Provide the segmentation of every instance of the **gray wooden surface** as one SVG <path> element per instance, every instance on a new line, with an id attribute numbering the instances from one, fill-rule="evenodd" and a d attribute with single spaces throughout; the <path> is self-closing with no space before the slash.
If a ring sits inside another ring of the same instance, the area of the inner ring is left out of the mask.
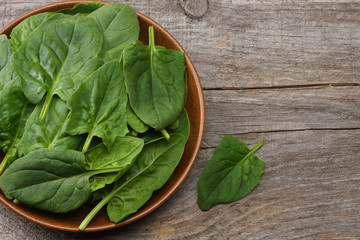
<path id="1" fill-rule="evenodd" d="M 177 192 L 160 208 L 140 221 L 118 229 L 92 234 L 74 234 L 48 229 L 24 220 L 3 206 L 0 206 L 0 239 L 219 239 L 360 239 L 360 50 L 360 2 L 335 0 L 322 1 L 250 0 L 127 0 L 135 9 L 151 17 L 168 29 L 182 45 L 193 61 L 199 73 L 203 86 L 206 104 L 206 128 L 202 149 L 189 176 Z M 267 165 L 259 186 L 247 197 L 233 204 L 220 205 L 207 212 L 201 212 L 197 205 L 197 183 L 203 169 L 223 136 L 232 134 L 252 146 L 261 140 L 265 141 L 263 148 L 256 153 Z M 37 6 L 56 1 L 48 0 L 35 1 L 29 0 L 0 0 L 0 28 L 16 16 Z"/>

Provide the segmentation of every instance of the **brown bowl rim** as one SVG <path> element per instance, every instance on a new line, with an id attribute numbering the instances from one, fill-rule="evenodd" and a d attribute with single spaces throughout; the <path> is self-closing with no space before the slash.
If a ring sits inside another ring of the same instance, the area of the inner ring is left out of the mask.
<path id="1" fill-rule="evenodd" d="M 115 224 L 109 221 L 109 223 L 105 225 L 96 227 L 92 226 L 87 227 L 83 232 L 94 232 L 112 229 L 115 228 L 126 225 L 139 219 L 145 216 L 153 211 L 165 202 L 179 187 L 188 175 L 191 169 L 194 164 L 200 150 L 205 128 L 205 105 L 203 92 L 201 82 L 193 63 L 187 53 L 174 37 L 163 27 L 151 18 L 144 14 L 136 11 L 138 17 L 145 19 L 152 25 L 164 34 L 175 43 L 176 47 L 185 53 L 185 58 L 187 65 L 187 71 L 193 75 L 196 90 L 199 94 L 197 96 L 199 103 L 200 120 L 199 125 L 199 132 L 195 144 L 194 150 L 191 154 L 190 158 L 187 159 L 188 163 L 180 176 L 169 190 L 160 197 L 158 201 L 145 209 L 137 212 L 131 215 L 122 221 Z M 78 3 L 91 2 L 95 0 L 67 0 L 52 3 L 40 6 L 26 12 L 17 17 L 0 29 L 0 34 L 8 33 L 23 20 L 35 14 L 68 8 Z M 27 214 L 18 206 L 9 201 L 2 195 L 0 195 L 0 202 L 17 214 L 32 222 L 49 228 L 71 232 L 80 232 L 77 227 L 72 228 L 61 226 L 47 222 L 42 221 L 33 216 Z M 110 3 L 109 1 L 101 1 L 104 5 Z"/>

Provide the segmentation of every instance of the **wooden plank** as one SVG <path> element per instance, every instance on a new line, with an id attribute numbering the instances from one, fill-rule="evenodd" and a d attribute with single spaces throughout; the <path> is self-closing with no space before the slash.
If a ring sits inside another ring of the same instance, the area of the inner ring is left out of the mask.
<path id="1" fill-rule="evenodd" d="M 270 239 L 300 239 L 307 238 L 314 239 L 359 238 L 360 208 L 360 190 L 358 186 L 360 179 L 360 174 L 358 162 L 360 155 L 360 130 L 322 130 L 316 131 L 310 130 L 298 132 L 285 132 L 236 135 L 239 139 L 249 142 L 251 146 L 259 139 L 264 139 L 265 143 L 263 147 L 257 154 L 267 165 L 259 186 L 249 195 L 245 198 L 232 204 L 217 206 L 207 212 L 201 212 L 197 205 L 197 184 L 200 174 L 214 152 L 213 148 L 201 150 L 200 154 L 188 178 L 175 194 L 162 206 L 156 211 L 139 221 L 120 229 L 92 234 L 73 234 L 50 230 L 25 221 L 8 210 L 1 206 L 0 225 L 3 235 L 13 239 L 23 239 L 30 235 L 46 237 L 41 239 L 96 239 L 100 237 L 104 239 L 116 239 L 120 236 L 125 239 L 193 239 Z"/>
<path id="2" fill-rule="evenodd" d="M 180 20 L 177 27 L 181 32 L 178 36 L 182 42 L 191 53 L 205 88 L 242 88 L 255 87 L 337 83 L 338 84 L 358 83 L 359 67 L 359 30 L 359 4 L 338 3 L 252 4 L 242 5 L 235 2 L 211 1 L 208 13 L 199 21 L 187 21 L 184 25 Z"/>
<path id="3" fill-rule="evenodd" d="M 150 16 L 170 31 L 183 46 L 193 60 L 201 78 L 205 91 L 207 122 L 202 150 L 189 176 L 176 193 L 160 208 L 143 219 L 123 228 L 92 234 L 76 234 L 57 231 L 42 227 L 23 219 L 1 205 L 0 210 L 0 239 L 145 239 L 321 239 L 360 238 L 360 196 L 359 183 L 360 179 L 359 154 L 360 144 L 359 83 L 360 3 L 356 1 L 338 0 L 328 0 L 313 2 L 302 1 L 250 0 L 186 0 L 170 1 L 166 0 L 144 1 L 125 0 L 134 8 Z M 203 169 L 223 136 L 234 135 L 252 146 L 262 139 L 266 144 L 256 154 L 268 164 L 259 186 L 247 197 L 233 204 L 218 206 L 207 212 L 201 212 L 197 205 L 197 183 Z M 0 27 L 25 11 L 58 0 L 1 0 L 0 5 Z"/>
<path id="4" fill-rule="evenodd" d="M 360 87 L 318 87 L 316 88 L 295 88 L 273 89 L 259 89 L 219 91 L 205 91 L 206 113 L 207 116 L 205 136 L 203 142 L 203 147 L 215 147 L 219 142 L 221 137 L 228 134 L 239 134 L 269 132 L 286 131 L 301 131 L 313 129 L 323 130 L 340 129 L 360 129 L 360 102 L 359 104 Z"/>
<path id="5" fill-rule="evenodd" d="M 184 47 L 194 61 L 202 81 L 204 88 L 238 88 L 324 84 L 358 84 L 358 76 L 360 72 L 359 50 L 360 34 L 358 30 L 360 26 L 360 4 L 343 2 L 297 3 L 253 3 L 249 4 L 244 1 L 210 1 L 206 12 L 196 19 L 187 17 L 181 5 L 185 6 L 184 1 L 171 1 L 159 0 L 155 1 L 125 1 L 130 4 L 136 9 L 150 16 L 169 30 Z M 34 2 L 21 0 L 17 0 L 10 3 L 5 2 L 6 10 L 4 15 L 0 16 L 0 22 L 4 24 L 14 17 L 32 8 L 51 1 Z M 185 12 L 193 11 L 188 9 Z"/>

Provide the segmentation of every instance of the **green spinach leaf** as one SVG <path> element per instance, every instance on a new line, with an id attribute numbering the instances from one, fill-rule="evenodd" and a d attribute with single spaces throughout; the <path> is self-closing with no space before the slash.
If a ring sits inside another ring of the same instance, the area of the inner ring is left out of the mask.
<path id="1" fill-rule="evenodd" d="M 66 131 L 71 135 L 75 135 L 84 133 L 88 133 L 88 137 L 83 148 L 84 153 L 88 150 L 93 136 L 101 137 L 109 151 L 117 136 L 125 136 L 128 131 L 126 116 L 126 110 L 127 98 L 122 70 L 118 61 L 111 61 L 101 67 L 90 76 L 84 82 L 68 101 L 68 107 L 71 111 L 70 118 Z"/>
<path id="2" fill-rule="evenodd" d="M 16 77 L 16 75 L 11 65 L 11 59 L 13 52 L 12 48 L 11 48 L 8 40 L 6 35 L 0 35 L 0 91 L 4 88 L 5 84 L 10 81 Z"/>
<path id="3" fill-rule="evenodd" d="M 173 134 L 170 140 L 164 139 L 152 144 L 146 146 L 136 162 L 123 179 L 116 183 L 113 191 L 110 195 L 114 194 L 107 207 L 107 212 L 110 220 L 117 223 L 132 213 L 136 212 L 151 196 L 154 191 L 162 187 L 167 182 L 181 159 L 184 149 L 186 141 L 182 135 Z"/>
<path id="4" fill-rule="evenodd" d="M 57 14 L 42 24 L 28 36 L 18 50 L 13 54 L 12 63 L 15 71 L 21 79 L 22 90 L 31 103 L 39 103 L 47 91 L 46 99 L 40 114 L 40 120 L 43 121 L 50 106 L 52 99 L 55 94 L 65 101 L 69 98 L 87 76 L 93 72 L 98 68 L 99 62 L 98 55 L 101 50 L 102 40 L 102 35 L 97 29 L 93 27 L 95 23 L 91 18 L 79 15 L 74 16 L 61 14 Z"/>
<path id="5" fill-rule="evenodd" d="M 98 27 L 103 34 L 104 37 L 102 58 L 105 63 L 112 60 L 116 60 L 120 61 L 122 54 L 124 48 L 133 41 L 138 39 L 139 37 L 140 28 L 136 13 L 134 9 L 128 5 L 123 3 L 109 3 L 88 15 L 89 17 L 94 19 Z"/>
<path id="6" fill-rule="evenodd" d="M 143 133 L 149 130 L 149 126 L 142 122 L 131 108 L 128 102 L 126 109 L 127 117 L 127 121 L 129 125 L 132 129 L 138 133 Z"/>
<path id="7" fill-rule="evenodd" d="M 188 139 L 190 134 L 190 123 L 189 118 L 187 112 L 185 108 L 183 108 L 183 110 L 177 120 L 178 122 L 177 127 L 171 130 L 170 128 L 170 133 L 178 133 L 183 135 L 185 139 Z"/>
<path id="8" fill-rule="evenodd" d="M 178 133 L 182 135 L 187 139 L 188 139 L 190 132 L 190 122 L 185 107 L 177 120 L 176 119 L 177 124 L 176 128 L 172 129 L 170 129 L 170 133 Z M 153 130 L 155 129 L 151 129 L 146 132 L 142 134 L 139 134 L 138 137 L 144 140 L 145 144 L 148 144 L 162 139 L 165 137 L 158 131 Z"/>
<path id="9" fill-rule="evenodd" d="M 52 149 L 40 149 L 32 152 L 14 162 L 4 173 L 0 178 L 0 187 L 4 194 L 21 202 L 39 209 L 57 213 L 64 213 L 78 208 L 87 201 L 91 193 L 89 181 L 89 177 L 93 175 L 109 172 L 115 172 L 120 170 L 117 168 L 93 171 L 88 171 L 85 166 L 85 156 L 81 153 L 74 150 L 62 150 L 54 148 Z"/>
<path id="10" fill-rule="evenodd" d="M 52 102 L 48 113 L 45 118 L 41 123 L 38 117 L 40 113 L 42 104 L 36 106 L 36 107 L 28 119 L 26 123 L 23 135 L 19 144 L 19 152 L 24 155 L 25 155 L 32 151 L 43 148 L 53 148 L 72 149 L 76 149 L 82 140 L 82 136 L 71 136 L 66 133 L 65 130 L 69 120 L 69 116 L 70 112 L 67 108 L 66 103 L 56 96 Z"/>
<path id="11" fill-rule="evenodd" d="M 129 136 L 123 137 L 117 137 L 115 142 L 114 142 L 112 151 L 109 152 L 104 144 L 101 144 L 93 148 L 86 154 L 87 164 L 90 170 L 94 170 L 110 168 L 124 166 L 124 164 L 131 164 L 141 151 L 145 142 L 141 139 Z"/>
<path id="12" fill-rule="evenodd" d="M 7 153 L 6 154 L 0 166 L 0 174 L 3 172 L 8 163 L 12 163 L 16 159 L 19 157 L 18 149 L 18 145 L 21 138 L 23 134 L 24 128 L 26 121 L 33 110 L 35 106 L 28 102 L 21 89 L 20 80 L 17 76 L 15 79 L 7 83 L 3 89 L 0 94 L 0 148 Z"/>
<path id="13" fill-rule="evenodd" d="M 110 152 L 109 152 L 104 144 L 101 144 L 93 148 L 86 153 L 86 161 L 88 166 L 90 170 L 94 170 L 111 168 L 118 167 L 123 169 L 116 173 L 111 173 L 104 175 L 96 175 L 90 179 L 92 192 L 103 187 L 107 184 L 110 184 L 119 179 L 132 165 L 137 157 L 140 153 L 144 145 L 144 141 L 141 139 L 128 136 L 124 137 L 117 137 L 112 148 Z"/>
<path id="14" fill-rule="evenodd" d="M 198 203 L 200 208 L 204 211 L 208 210 L 217 204 L 234 202 L 244 197 L 254 189 L 259 182 L 265 167 L 265 163 L 259 159 L 253 153 L 263 145 L 263 141 L 262 141 L 250 150 L 245 143 L 238 140 L 232 136 L 225 136 L 215 151 L 214 155 L 205 168 L 200 179 L 198 189 Z"/>
<path id="15" fill-rule="evenodd" d="M 186 140 L 181 134 L 173 134 L 169 140 L 163 139 L 146 145 L 133 165 L 119 181 L 115 183 L 113 190 L 110 192 L 104 191 L 104 195 L 102 201 L 92 210 L 79 227 L 80 230 L 84 230 L 87 225 L 100 209 L 107 204 L 107 212 L 111 221 L 118 222 L 130 214 L 136 212 L 151 196 L 153 192 L 165 184 L 180 161 L 185 146 Z"/>
<path id="16" fill-rule="evenodd" d="M 154 33 L 153 27 L 149 27 L 149 46 L 145 46 L 139 41 L 129 45 L 123 52 L 125 81 L 127 92 L 129 96 L 130 105 L 136 114 L 143 122 L 157 130 L 161 130 L 168 126 L 176 120 L 182 111 L 186 98 L 186 83 L 184 75 L 185 67 L 185 56 L 183 52 L 165 48 L 161 46 L 155 46 Z"/>
<path id="17" fill-rule="evenodd" d="M 179 119 L 175 120 L 175 122 L 170 125 L 169 128 L 171 130 L 176 129 L 179 125 L 179 120 L 177 120 Z"/>
<path id="18" fill-rule="evenodd" d="M 175 168 L 180 160 L 190 133 L 190 123 L 185 108 L 180 115 L 178 128 L 175 129 L 171 135 L 172 136 L 168 141 L 164 137 L 149 142 L 145 145 L 143 150 L 131 168 L 116 182 L 114 187 L 108 186 L 93 193 L 93 201 L 102 199 L 94 209 L 87 216 L 79 227 L 80 230 L 84 230 L 88 224 L 101 208 L 108 203 L 108 215 L 112 221 L 117 222 L 139 209 L 151 196 L 154 191 L 164 185 L 171 176 Z"/>
<path id="19" fill-rule="evenodd" d="M 58 13 L 60 13 L 72 15 L 78 14 L 87 15 L 98 9 L 103 6 L 102 2 L 90 2 L 86 3 L 82 3 L 76 4 L 73 8 L 63 9 L 58 11 Z"/>
<path id="20" fill-rule="evenodd" d="M 27 37 L 41 25 L 49 19 L 57 15 L 56 13 L 50 12 L 47 12 L 43 13 L 37 14 L 27 18 L 21 22 L 14 28 L 12 30 L 10 36 L 11 37 L 9 41 L 11 46 L 14 50 L 15 51 L 20 47 Z"/>

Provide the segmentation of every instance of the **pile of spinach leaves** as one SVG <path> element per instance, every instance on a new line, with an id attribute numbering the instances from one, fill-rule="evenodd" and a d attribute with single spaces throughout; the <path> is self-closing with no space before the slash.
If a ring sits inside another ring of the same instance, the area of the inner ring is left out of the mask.
<path id="1" fill-rule="evenodd" d="M 136 13 L 128 4 L 112 3 L 103 6 L 101 2 L 79 3 L 71 9 L 67 9 L 54 13 L 46 12 L 29 17 L 13 29 L 9 39 L 4 35 L 0 35 L 0 147 L 6 154 L 0 166 L 0 187 L 6 197 L 20 203 L 50 212 L 63 213 L 76 209 L 88 202 L 98 203 L 78 228 L 83 231 L 99 210 L 106 205 L 109 218 L 114 222 L 118 222 L 136 211 L 151 197 L 152 193 L 167 182 L 180 160 L 190 133 L 189 119 L 184 107 L 187 93 L 187 83 L 184 53 L 155 45 L 153 26 L 149 28 L 149 44 L 145 45 L 138 40 L 140 28 Z"/>

